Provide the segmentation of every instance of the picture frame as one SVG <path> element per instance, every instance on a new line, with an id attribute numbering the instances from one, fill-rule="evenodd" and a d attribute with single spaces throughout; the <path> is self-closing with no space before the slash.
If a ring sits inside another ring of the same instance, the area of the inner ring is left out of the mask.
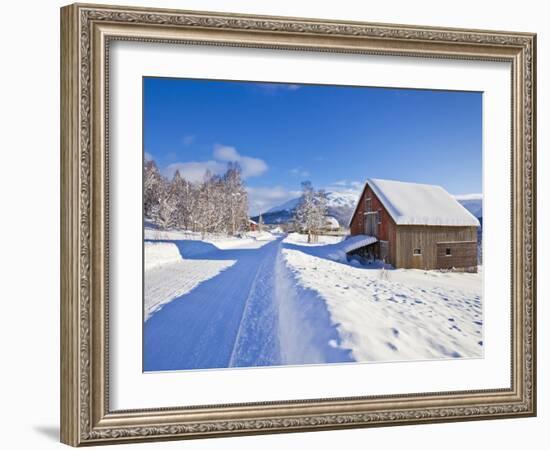
<path id="1" fill-rule="evenodd" d="M 442 28 L 174 10 L 74 4 L 61 9 L 61 441 L 73 446 L 320 430 L 535 416 L 536 407 L 536 35 L 529 33 Z M 116 41 L 123 41 L 263 49 L 272 52 L 281 50 L 416 58 L 420 61 L 431 59 L 508 62 L 511 68 L 511 182 L 509 188 L 511 195 L 511 288 L 510 311 L 511 323 L 510 387 L 505 388 L 428 392 L 387 395 L 356 395 L 349 397 L 291 399 L 206 405 L 183 405 L 114 411 L 110 406 L 109 287 L 113 280 L 109 265 L 111 254 L 109 211 L 110 161 L 109 81 L 110 45 Z"/>

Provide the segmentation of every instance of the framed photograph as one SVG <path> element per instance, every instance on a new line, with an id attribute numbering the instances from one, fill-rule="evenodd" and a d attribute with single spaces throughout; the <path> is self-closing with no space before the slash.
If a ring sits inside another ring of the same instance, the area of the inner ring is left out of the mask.
<path id="1" fill-rule="evenodd" d="M 83 445 L 532 416 L 536 414 L 535 266 L 536 238 L 536 123 L 535 119 L 536 35 L 529 33 L 457 29 L 75 4 L 61 9 L 61 236 L 61 441 L 69 445 Z"/>

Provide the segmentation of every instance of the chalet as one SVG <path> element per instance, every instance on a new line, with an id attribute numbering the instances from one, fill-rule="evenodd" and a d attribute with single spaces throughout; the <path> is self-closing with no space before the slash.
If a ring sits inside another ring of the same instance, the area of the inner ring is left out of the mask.
<path id="1" fill-rule="evenodd" d="M 258 231 L 259 227 L 258 228 L 258 223 L 254 221 L 251 219 L 249 219 L 249 231 Z"/>
<path id="2" fill-rule="evenodd" d="M 368 178 L 349 223 L 351 235 L 364 235 L 376 237 L 376 241 L 368 246 L 356 250 L 353 252 L 382 259 L 397 268 L 438 269 L 448 269 L 453 268 L 477 271 L 477 228 L 480 222 L 447 192 L 440 186 Z"/>
<path id="3" fill-rule="evenodd" d="M 329 231 L 336 231 L 340 229 L 340 225 L 338 221 L 335 217 L 330 216 L 326 216 L 325 219 L 325 223 L 324 230 Z"/>

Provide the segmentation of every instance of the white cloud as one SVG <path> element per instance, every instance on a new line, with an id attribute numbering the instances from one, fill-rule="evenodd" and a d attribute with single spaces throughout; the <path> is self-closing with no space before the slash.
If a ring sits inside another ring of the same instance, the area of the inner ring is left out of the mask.
<path id="1" fill-rule="evenodd" d="M 241 157 L 234 147 L 221 145 L 217 144 L 214 148 L 214 157 L 219 160 L 223 161 L 234 162 L 238 162 Z"/>
<path id="2" fill-rule="evenodd" d="M 232 162 L 237 162 L 241 168 L 243 178 L 255 177 L 263 174 L 268 169 L 268 165 L 262 159 L 245 156 L 239 154 L 235 147 L 218 144 L 216 144 L 214 148 L 214 158 L 219 161 Z"/>
<path id="3" fill-rule="evenodd" d="M 290 173 L 294 176 L 303 178 L 305 177 L 309 177 L 310 175 L 309 171 L 300 169 L 301 168 L 294 168 L 290 170 Z"/>
<path id="4" fill-rule="evenodd" d="M 329 185 L 324 188 L 328 191 L 357 192 L 361 192 L 364 186 L 364 183 L 359 181 L 342 180 L 338 180 L 329 184 Z"/>
<path id="5" fill-rule="evenodd" d="M 278 83 L 257 83 L 256 86 L 265 93 L 270 94 L 274 94 L 279 92 L 290 91 L 295 91 L 300 90 L 301 86 L 296 84 Z"/>
<path id="6" fill-rule="evenodd" d="M 301 195 L 301 191 L 294 191 L 288 190 L 280 186 L 275 186 L 271 187 L 247 187 L 247 190 L 249 198 L 249 212 L 251 216 L 257 215 L 261 212 L 264 212 L 275 206 L 277 206 L 292 199 L 297 198 Z"/>
<path id="7" fill-rule="evenodd" d="M 241 155 L 234 147 L 216 144 L 214 147 L 213 160 L 202 161 L 176 162 L 169 165 L 162 171 L 167 178 L 171 179 L 176 171 L 179 170 L 182 177 L 191 182 L 198 182 L 203 180 L 207 170 L 213 174 L 218 175 L 225 173 L 228 162 L 237 162 L 240 166 L 243 179 L 254 177 L 261 175 L 268 169 L 268 165 L 261 159 Z"/>
<path id="8" fill-rule="evenodd" d="M 346 180 L 338 180 L 340 181 L 333 182 L 332 185 L 335 186 L 347 186 L 349 182 Z"/>
<path id="9" fill-rule="evenodd" d="M 182 177 L 191 182 L 198 182 L 203 181 L 206 172 L 209 171 L 213 174 L 222 174 L 226 169 L 226 165 L 218 161 L 208 160 L 210 161 L 196 162 L 174 163 L 167 166 L 163 171 L 163 174 L 170 180 L 174 175 L 177 169 Z"/>
<path id="10" fill-rule="evenodd" d="M 151 154 L 145 151 L 144 154 L 144 158 L 145 162 L 147 162 L 153 160 L 153 158 Z"/>

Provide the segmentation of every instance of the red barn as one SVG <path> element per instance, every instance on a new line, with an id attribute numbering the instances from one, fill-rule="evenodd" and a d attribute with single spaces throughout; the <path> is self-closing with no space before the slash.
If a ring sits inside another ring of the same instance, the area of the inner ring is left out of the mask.
<path id="1" fill-rule="evenodd" d="M 480 222 L 447 192 L 440 186 L 386 180 L 370 179 L 366 182 L 350 221 L 349 226 L 352 235 L 365 235 L 377 237 L 377 242 L 358 250 L 359 253 L 368 254 L 392 264 L 395 268 L 446 269 L 455 268 L 477 270 L 477 228 Z"/>
<path id="2" fill-rule="evenodd" d="M 250 219 L 249 220 L 249 231 L 258 231 L 258 223 Z"/>

